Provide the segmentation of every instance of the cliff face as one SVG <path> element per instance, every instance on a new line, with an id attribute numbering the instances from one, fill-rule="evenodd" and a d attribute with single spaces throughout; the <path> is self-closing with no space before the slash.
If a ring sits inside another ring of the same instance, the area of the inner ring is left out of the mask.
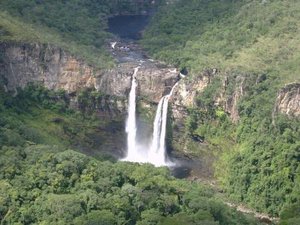
<path id="1" fill-rule="evenodd" d="M 124 130 L 125 119 L 127 114 L 127 107 L 128 95 L 130 91 L 132 76 L 135 68 L 140 65 L 138 61 L 132 61 L 118 64 L 115 68 L 108 70 L 98 70 L 59 48 L 50 45 L 36 44 L 0 43 L 0 85 L 3 85 L 5 90 L 16 94 L 19 87 L 23 88 L 30 83 L 36 83 L 42 85 L 51 90 L 64 90 L 69 94 L 71 106 L 85 112 L 89 112 L 96 113 L 101 120 L 105 120 L 105 124 L 99 127 L 99 134 L 104 135 L 100 137 L 99 149 L 105 149 L 105 152 L 111 152 L 119 156 L 123 156 L 123 148 L 126 144 L 126 136 Z M 136 77 L 138 83 L 137 94 L 138 95 L 139 125 L 143 126 L 143 131 L 138 134 L 139 138 L 150 138 L 151 132 L 152 118 L 155 112 L 155 104 L 157 104 L 162 96 L 169 92 L 178 79 L 178 75 L 173 68 L 163 66 L 156 62 L 147 61 L 141 65 Z M 95 134 L 95 143 L 98 143 L 98 134 Z"/>
<path id="2" fill-rule="evenodd" d="M 29 44 L 10 44 L 2 43 L 0 46 L 3 58 L 1 66 L 1 76 L 4 76 L 5 80 L 5 88 L 10 91 L 16 90 L 18 87 L 23 88 L 30 82 L 39 83 L 50 89 L 57 90 L 62 89 L 70 93 L 72 93 L 81 88 L 90 88 L 94 86 L 96 80 L 93 75 L 96 71 L 91 67 L 79 60 L 78 60 L 60 49 L 49 45 Z"/>
<path id="3" fill-rule="evenodd" d="M 201 94 L 210 83 L 213 77 L 216 75 L 217 71 L 215 70 L 206 70 L 208 71 L 204 71 L 202 75 L 193 80 L 186 79 L 186 78 L 181 80 L 175 90 L 171 100 L 172 102 L 172 109 L 174 118 L 179 121 L 183 119 L 187 114 L 187 109 L 190 107 L 194 107 L 196 104 L 196 99 L 197 95 Z"/>
<path id="4" fill-rule="evenodd" d="M 63 89 L 69 94 L 73 94 L 82 89 L 90 88 L 95 89 L 103 94 L 111 96 L 126 98 L 130 90 L 131 79 L 135 65 L 131 63 L 125 63 L 119 64 L 116 68 L 109 70 L 98 70 L 87 64 L 81 60 L 76 58 L 59 48 L 48 45 L 36 44 L 9 44 L 1 43 L 0 48 L 2 55 L 1 72 L 0 74 L 5 82 L 5 89 L 9 91 L 15 91 L 18 87 L 23 88 L 30 82 L 38 83 L 50 89 L 56 90 Z M 158 102 L 161 97 L 173 86 L 177 79 L 177 74 L 172 72 L 167 68 L 158 68 L 155 64 L 147 65 L 141 67 L 137 75 L 137 80 L 139 84 L 138 89 L 139 96 L 146 99 L 151 102 Z"/>
<path id="5" fill-rule="evenodd" d="M 300 83 L 290 83 L 292 84 L 288 84 L 283 88 L 279 91 L 277 97 L 273 113 L 273 117 L 275 114 L 280 113 L 285 114 L 290 117 L 299 117 L 300 115 Z"/>
<path id="6" fill-rule="evenodd" d="M 154 64 L 149 65 L 145 64 L 147 65 L 140 66 L 136 77 L 138 85 L 137 90 L 137 95 L 151 102 L 158 103 L 161 97 L 170 91 L 172 87 L 176 82 L 178 78 L 177 74 L 172 72 L 169 68 L 160 68 Z M 121 97 L 127 97 L 131 87 L 131 81 L 132 75 L 134 71 L 135 65 L 131 63 L 122 63 L 115 68 L 110 70 L 102 71 L 95 75 L 95 88 L 99 91 L 106 94 Z"/>
<path id="7" fill-rule="evenodd" d="M 221 84 L 216 93 L 213 93 L 213 99 L 214 105 L 223 108 L 224 111 L 228 113 L 233 122 L 237 122 L 239 120 L 239 116 L 237 106 L 238 101 L 244 94 L 244 85 L 246 78 L 243 76 L 237 76 L 233 79 L 229 79 L 228 75 L 221 74 L 215 69 L 211 69 L 203 72 L 202 74 L 192 81 L 186 79 L 182 80 L 176 89 L 174 93 L 173 102 L 173 114 L 175 119 L 182 119 L 187 113 L 187 108 L 196 106 L 196 97 L 200 95 L 211 82 L 213 78 L 217 76 L 221 80 Z M 230 94 L 227 93 L 230 92 Z"/>
<path id="8" fill-rule="evenodd" d="M 217 78 L 220 80 L 220 84 L 215 93 L 211 93 L 212 100 L 214 105 L 223 109 L 229 116 L 234 123 L 238 122 L 240 118 L 238 108 L 238 103 L 242 97 L 266 79 L 265 75 L 256 76 L 244 74 L 231 74 L 221 73 L 215 69 L 205 71 L 197 78 L 193 80 L 185 79 L 182 80 L 174 92 L 172 99 L 173 116 L 177 124 L 182 128 L 186 117 L 188 114 L 188 108 L 195 107 L 196 105 L 196 97 L 201 95 L 205 88 L 211 85 L 212 79 Z M 279 90 L 274 107 L 273 114 L 273 118 L 279 113 L 287 115 L 289 117 L 296 117 L 300 116 L 300 84 L 298 83 L 286 84 L 288 85 Z"/>
<path id="9" fill-rule="evenodd" d="M 240 99 L 244 94 L 246 87 L 245 82 L 246 84 L 246 77 L 243 75 L 239 75 L 234 77 L 230 79 L 228 75 L 224 75 L 222 78 L 222 82 L 220 91 L 217 95 L 215 99 L 215 105 L 220 107 L 224 109 L 224 111 L 228 113 L 231 119 L 234 123 L 237 123 L 240 117 L 239 115 L 238 108 L 238 102 Z"/>
<path id="10" fill-rule="evenodd" d="M 57 90 L 62 89 L 70 94 L 72 105 L 83 110 L 90 110 L 97 113 L 107 121 L 113 123 L 103 130 L 113 136 L 117 129 L 121 139 L 115 144 L 108 143 L 104 148 L 113 151 L 120 150 L 125 142 L 124 123 L 127 112 L 127 100 L 131 85 L 132 76 L 135 68 L 139 66 L 139 70 L 136 77 L 138 84 L 137 93 L 139 101 L 138 107 L 139 123 L 143 131 L 138 134 L 141 138 L 148 139 L 152 132 L 151 127 L 156 107 L 155 106 L 163 95 L 167 94 L 178 80 L 178 74 L 175 69 L 147 60 L 140 65 L 138 61 L 121 62 L 115 68 L 108 70 L 102 70 L 96 69 L 59 48 L 49 45 L 35 44 L 0 43 L 0 80 L 7 91 L 17 92 L 17 88 L 23 88 L 30 82 L 38 83 L 50 89 Z M 212 100 L 216 106 L 220 107 L 229 114 L 233 122 L 238 122 L 239 116 L 237 105 L 242 96 L 246 94 L 252 86 L 248 83 L 256 85 L 264 78 L 259 78 L 249 81 L 246 75 L 223 74 L 215 69 L 205 71 L 194 79 L 185 78 L 181 80 L 176 88 L 170 101 L 174 123 L 172 142 L 173 148 L 181 153 L 185 152 L 189 155 L 193 155 L 191 149 L 203 149 L 205 153 L 207 147 L 205 143 L 199 145 L 202 141 L 200 136 L 197 140 L 185 136 L 185 120 L 189 114 L 188 109 L 196 106 L 196 99 L 212 82 L 214 78 L 218 78 L 221 82 Z M 285 86 L 278 93 L 273 115 L 282 113 L 292 117 L 300 115 L 300 83 L 294 83 Z M 85 105 L 78 94 L 80 90 L 93 91 L 99 92 L 101 97 L 86 96 L 94 99 L 90 101 L 89 105 Z M 109 126 L 115 127 L 110 130 Z M 117 153 L 121 155 L 122 151 Z"/>

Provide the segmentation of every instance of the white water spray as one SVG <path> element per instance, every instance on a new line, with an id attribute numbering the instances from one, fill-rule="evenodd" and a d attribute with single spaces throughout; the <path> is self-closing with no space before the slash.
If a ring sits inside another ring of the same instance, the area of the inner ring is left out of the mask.
<path id="1" fill-rule="evenodd" d="M 115 49 L 115 47 L 117 43 L 118 42 L 111 42 L 110 45 L 111 43 L 111 48 L 114 49 Z"/>
<path id="2" fill-rule="evenodd" d="M 165 145 L 166 131 L 167 122 L 168 104 L 170 98 L 174 90 L 178 83 L 173 86 L 169 94 L 162 97 L 158 105 L 154 122 L 153 134 L 151 146 L 149 150 L 141 145 L 139 146 L 136 139 L 137 128 L 136 121 L 136 89 L 137 85 L 136 78 L 139 68 L 140 67 L 134 68 L 134 73 L 132 77 L 131 88 L 129 95 L 128 116 L 126 124 L 127 142 L 127 156 L 122 160 L 127 161 L 143 163 L 150 163 L 156 166 L 166 166 L 171 164 L 167 160 L 166 149 Z"/>
<path id="3" fill-rule="evenodd" d="M 157 166 L 161 166 L 168 165 L 166 151 L 165 142 L 166 134 L 167 118 L 168 108 L 168 104 L 169 100 L 172 95 L 173 91 L 177 85 L 179 83 L 176 83 L 171 90 L 169 94 L 161 98 L 160 102 L 159 102 L 154 122 L 154 126 L 153 133 L 152 142 L 149 154 L 148 155 L 148 161 L 153 164 Z"/>
<path id="4" fill-rule="evenodd" d="M 131 88 L 131 90 L 129 96 L 128 112 L 128 116 L 126 124 L 127 142 L 127 157 L 123 160 L 130 161 L 136 161 L 136 158 L 138 154 L 136 142 L 136 129 L 137 131 L 136 124 L 136 89 L 137 85 L 136 78 L 137 72 L 138 74 L 139 67 L 134 68 L 134 73 L 132 77 Z"/>

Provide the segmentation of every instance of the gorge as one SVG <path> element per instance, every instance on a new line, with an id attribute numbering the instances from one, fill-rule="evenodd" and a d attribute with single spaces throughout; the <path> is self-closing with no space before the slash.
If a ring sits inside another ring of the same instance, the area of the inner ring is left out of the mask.
<path id="1" fill-rule="evenodd" d="M 3 0 L 0 5 L 0 206 L 0 224 L 87 224 L 165 225 L 169 224 L 250 225 L 264 224 L 299 225 L 300 180 L 299 133 L 300 98 L 299 61 L 300 54 L 299 17 L 300 2 L 295 1 L 236 1 L 132 0 L 108 1 L 74 0 L 49 3 L 45 1 Z M 245 214 L 238 213 L 235 208 L 252 208 Z"/>

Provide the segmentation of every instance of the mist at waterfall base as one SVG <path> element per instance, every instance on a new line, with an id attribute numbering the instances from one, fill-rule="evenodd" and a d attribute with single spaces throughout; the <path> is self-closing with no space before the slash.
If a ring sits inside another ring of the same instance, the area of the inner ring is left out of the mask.
<path id="1" fill-rule="evenodd" d="M 136 78 L 139 68 L 140 67 L 136 67 L 132 76 L 131 89 L 129 94 L 128 109 L 128 115 L 126 123 L 127 143 L 127 155 L 122 161 L 126 161 L 142 163 L 150 163 L 156 166 L 171 166 L 175 164 L 168 160 L 167 155 L 165 143 L 166 134 L 167 118 L 168 106 L 169 100 L 177 83 L 173 87 L 168 95 L 163 96 L 159 102 L 156 113 L 153 125 L 153 129 L 152 140 L 150 146 L 144 143 L 139 143 L 139 140 L 137 140 L 136 107 L 136 93 L 137 83 Z"/>

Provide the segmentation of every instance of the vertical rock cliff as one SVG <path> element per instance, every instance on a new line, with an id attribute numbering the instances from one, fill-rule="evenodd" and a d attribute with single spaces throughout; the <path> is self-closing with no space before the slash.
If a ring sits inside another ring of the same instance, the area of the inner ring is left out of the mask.
<path id="1" fill-rule="evenodd" d="M 0 75 L 3 81 L 4 88 L 8 91 L 12 91 L 16 92 L 18 88 L 23 88 L 29 83 L 34 83 L 42 85 L 51 90 L 64 90 L 69 94 L 76 97 L 76 92 L 85 89 L 93 89 L 107 96 L 113 96 L 116 98 L 126 99 L 130 89 L 130 83 L 134 68 L 136 65 L 130 62 L 122 63 L 118 64 L 115 68 L 107 70 L 99 70 L 59 48 L 45 44 L 0 43 L 1 57 L 1 63 L 0 65 L 1 71 Z M 178 79 L 178 75 L 166 67 L 162 67 L 153 63 L 142 65 L 137 75 L 138 87 L 138 96 L 150 102 L 158 103 L 159 99 L 166 93 L 167 93 Z"/>
<path id="2" fill-rule="evenodd" d="M 290 117 L 299 117 L 300 115 L 300 83 L 290 83 L 292 84 L 288 84 L 279 91 L 276 100 L 275 107 L 274 105 L 273 118 L 276 114 L 280 113 L 285 114 Z"/>

